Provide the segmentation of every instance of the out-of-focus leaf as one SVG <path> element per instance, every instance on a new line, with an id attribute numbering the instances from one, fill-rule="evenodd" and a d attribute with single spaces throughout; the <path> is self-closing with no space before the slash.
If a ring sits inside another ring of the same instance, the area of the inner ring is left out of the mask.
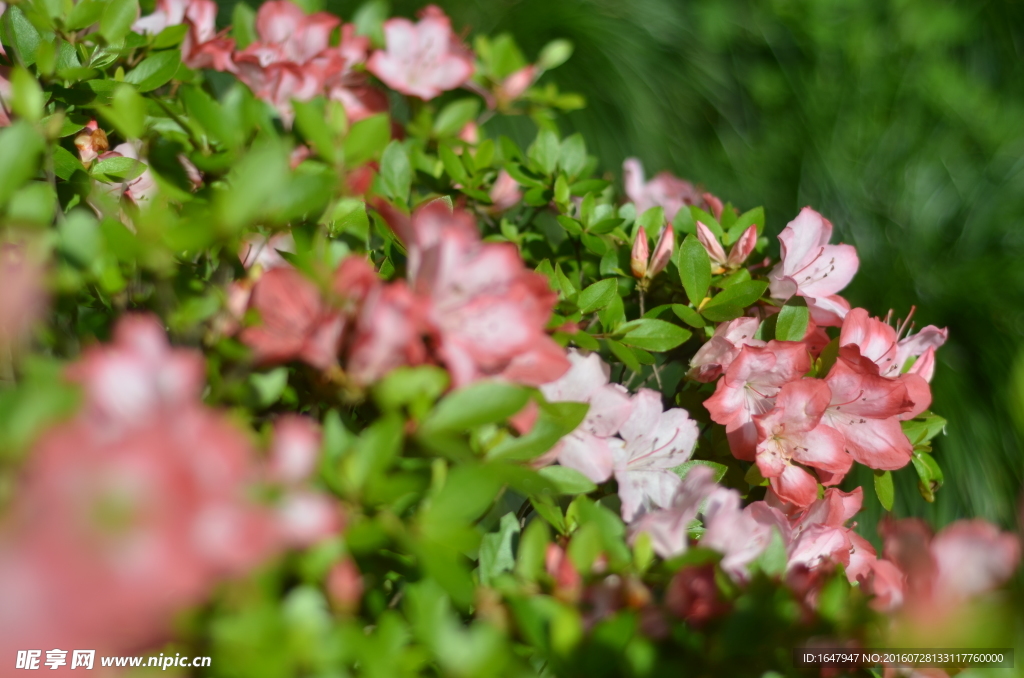
<path id="1" fill-rule="evenodd" d="M 100 21 L 100 33 L 108 43 L 116 43 L 122 40 L 128 33 L 132 24 L 139 15 L 138 0 L 107 0 Z"/>
<path id="2" fill-rule="evenodd" d="M 140 92 L 147 92 L 157 88 L 169 82 L 181 65 L 181 53 L 177 50 L 167 50 L 154 53 L 147 57 L 125 76 L 125 82 L 135 85 Z"/>
<path id="3" fill-rule="evenodd" d="M 529 398 L 529 392 L 522 387 L 509 383 L 493 381 L 480 381 L 459 389 L 446 396 L 427 417 L 420 428 L 420 434 L 424 436 L 454 431 L 464 431 L 489 423 L 501 422 L 521 410 Z"/>
<path id="4" fill-rule="evenodd" d="M 39 160 L 44 148 L 44 141 L 40 134 L 27 122 L 19 121 L 4 129 L 0 129 L 0 156 L 3 160 L 0 164 L 0 206 L 4 205 L 18 188 L 36 173 Z"/>
<path id="5" fill-rule="evenodd" d="M 475 98 L 465 98 L 453 102 L 442 108 L 434 122 L 433 131 L 436 136 L 450 136 L 456 134 L 470 121 L 475 118 L 479 110 L 479 100 Z"/>
<path id="6" fill-rule="evenodd" d="M 498 531 L 485 535 L 481 541 L 478 559 L 479 563 L 479 575 L 481 584 L 486 586 L 490 584 L 496 576 L 504 572 L 511 572 L 516 565 L 514 554 L 514 542 L 520 531 L 519 523 L 514 514 L 508 513 L 501 518 Z"/>

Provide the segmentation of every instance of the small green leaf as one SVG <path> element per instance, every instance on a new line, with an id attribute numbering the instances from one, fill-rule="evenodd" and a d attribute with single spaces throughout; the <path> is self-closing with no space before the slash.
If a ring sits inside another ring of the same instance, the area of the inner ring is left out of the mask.
<path id="1" fill-rule="evenodd" d="M 597 486 L 580 472 L 568 467 L 559 465 L 552 465 L 539 470 L 540 475 L 553 482 L 561 494 L 586 494 L 595 490 Z"/>
<path id="2" fill-rule="evenodd" d="M 426 435 L 448 432 L 463 432 L 485 424 L 501 422 L 520 411 L 529 399 L 529 393 L 525 388 L 508 383 L 493 381 L 480 381 L 456 390 L 441 400 L 437 407 L 427 416 L 420 429 L 421 434 Z"/>
<path id="3" fill-rule="evenodd" d="M 458 155 L 446 144 L 441 144 L 438 149 L 438 153 L 441 160 L 446 171 L 453 182 L 465 185 L 468 180 L 468 174 L 462 161 Z"/>
<path id="4" fill-rule="evenodd" d="M 94 176 L 105 177 L 115 182 L 129 181 L 140 176 L 147 166 L 139 160 L 134 158 L 124 157 L 112 157 L 97 162 L 92 166 L 90 171 Z"/>
<path id="5" fill-rule="evenodd" d="M 672 469 L 680 478 L 684 478 L 695 466 L 703 466 L 711 469 L 715 474 L 714 479 L 715 483 L 721 481 L 728 471 L 728 467 L 720 463 L 704 460 L 690 460 L 679 466 Z"/>
<path id="6" fill-rule="evenodd" d="M 506 513 L 500 520 L 498 532 L 484 535 L 481 541 L 478 558 L 480 583 L 485 586 L 490 585 L 499 574 L 512 571 L 516 564 L 514 554 L 514 542 L 520 531 L 519 523 L 514 513 Z"/>
<path id="7" fill-rule="evenodd" d="M 465 98 L 453 102 L 444 107 L 439 113 L 434 123 L 433 130 L 436 136 L 449 136 L 457 134 L 471 120 L 475 118 L 479 110 L 479 100 L 474 98 Z"/>
<path id="8" fill-rule="evenodd" d="M 680 246 L 677 257 L 677 266 L 679 270 L 681 282 L 691 302 L 695 305 L 699 305 L 706 295 L 711 282 L 711 265 L 710 258 L 703 246 L 695 236 L 689 234 Z"/>
<path id="9" fill-rule="evenodd" d="M 581 134 L 576 133 L 563 140 L 561 144 L 560 154 L 558 164 L 561 169 L 567 174 L 570 179 L 577 177 L 586 169 L 587 163 L 587 156 L 585 142 Z"/>
<path id="10" fill-rule="evenodd" d="M 625 335 L 621 339 L 622 343 L 655 352 L 662 352 L 670 350 L 680 345 L 693 335 L 690 331 L 668 322 L 656 319 L 640 319 L 623 325 L 618 331 L 625 331 Z"/>
<path id="11" fill-rule="evenodd" d="M 545 175 L 552 175 L 557 167 L 560 151 L 560 143 L 556 134 L 549 129 L 542 129 L 527 151 L 527 155 Z"/>
<path id="12" fill-rule="evenodd" d="M 764 207 L 757 207 L 743 214 L 729 227 L 728 236 L 730 242 L 735 242 L 742 234 L 748 228 L 752 225 L 756 225 L 758 236 L 763 230 L 765 222 Z"/>
<path id="13" fill-rule="evenodd" d="M 0 206 L 4 205 L 21 185 L 36 174 L 39 159 L 44 149 L 44 141 L 40 134 L 28 122 L 19 121 L 6 128 L 0 130 L 0 165 Z"/>
<path id="14" fill-rule="evenodd" d="M 26 17 L 22 10 L 16 4 L 11 4 L 0 16 L 0 23 L 2 23 L 5 35 L 3 42 L 9 46 L 13 46 L 17 54 L 18 60 L 26 67 L 35 64 L 36 54 L 41 38 L 39 32 Z"/>
<path id="15" fill-rule="evenodd" d="M 32 122 L 37 122 L 41 119 L 46 98 L 38 81 L 26 70 L 20 67 L 15 67 L 10 73 L 11 99 L 8 103 L 16 114 L 25 119 Z"/>
<path id="16" fill-rule="evenodd" d="M 146 92 L 156 89 L 170 81 L 181 65 L 181 56 L 179 50 L 168 50 L 154 53 L 149 56 L 125 76 L 125 82 L 136 85 L 140 92 Z"/>
<path id="17" fill-rule="evenodd" d="M 232 25 L 231 33 L 235 40 L 237 49 L 242 50 L 257 39 L 255 24 L 256 13 L 251 6 L 244 2 L 235 3 L 232 13 L 231 25 Z"/>
<path id="18" fill-rule="evenodd" d="M 280 367 L 265 373 L 254 373 L 250 375 L 249 381 L 257 397 L 257 406 L 261 409 L 268 407 L 277 401 L 283 392 L 288 380 L 288 372 L 286 367 Z"/>
<path id="19" fill-rule="evenodd" d="M 702 310 L 727 305 L 737 306 L 745 308 L 755 303 L 762 295 L 769 285 L 766 281 L 759 281 L 751 280 L 734 284 L 717 294 L 706 304 Z"/>
<path id="20" fill-rule="evenodd" d="M 567 40 L 561 39 L 557 39 L 547 44 L 542 50 L 537 60 L 537 65 L 544 70 L 550 70 L 562 64 L 570 58 L 574 49 L 572 43 Z"/>
<path id="21" fill-rule="evenodd" d="M 723 322 L 735 319 L 744 314 L 744 308 L 738 305 L 724 304 L 713 306 L 709 303 L 705 308 L 701 310 L 701 315 L 710 320 L 716 322 Z"/>
<path id="22" fill-rule="evenodd" d="M 616 341 L 607 338 L 605 341 L 610 351 L 629 369 L 637 373 L 641 372 L 642 367 L 631 349 Z"/>
<path id="23" fill-rule="evenodd" d="M 408 201 L 412 177 L 412 171 L 407 152 L 402 143 L 397 140 L 392 140 L 382 154 L 380 170 L 380 176 L 389 197 L 404 203 Z"/>
<path id="24" fill-rule="evenodd" d="M 671 306 L 673 313 L 687 324 L 695 328 L 703 328 L 706 324 L 703 318 L 694 309 L 682 304 L 672 304 Z"/>
<path id="25" fill-rule="evenodd" d="M 103 13 L 100 19 L 100 33 L 108 43 L 119 43 L 130 31 L 131 25 L 139 15 L 138 0 L 107 0 Z"/>
<path id="26" fill-rule="evenodd" d="M 344 143 L 345 161 L 350 168 L 357 167 L 377 156 L 387 145 L 391 135 L 390 119 L 386 113 L 381 113 L 366 118 L 355 123 L 351 127 Z"/>
<path id="27" fill-rule="evenodd" d="M 603 280 L 599 281 L 589 286 L 580 293 L 578 304 L 582 313 L 586 314 L 591 313 L 607 306 L 612 303 L 618 294 L 617 281 L 613 278 Z"/>
<path id="28" fill-rule="evenodd" d="M 153 41 L 152 48 L 156 50 L 166 49 L 180 45 L 189 31 L 189 24 L 186 23 L 168 26 L 159 33 Z"/>
<path id="29" fill-rule="evenodd" d="M 74 31 L 80 30 L 91 26 L 100 21 L 104 11 L 106 3 L 102 0 L 82 0 L 76 3 L 66 18 L 65 25 L 67 29 Z"/>
<path id="30" fill-rule="evenodd" d="M 793 297 L 783 306 L 777 318 L 775 330 L 775 339 L 781 341 L 801 341 L 805 335 L 809 319 L 809 310 L 804 299 L 800 297 Z"/>
<path id="31" fill-rule="evenodd" d="M 875 492 L 883 508 L 887 511 L 891 511 L 893 507 L 895 491 L 891 471 L 884 471 L 874 470 L 874 486 Z"/>

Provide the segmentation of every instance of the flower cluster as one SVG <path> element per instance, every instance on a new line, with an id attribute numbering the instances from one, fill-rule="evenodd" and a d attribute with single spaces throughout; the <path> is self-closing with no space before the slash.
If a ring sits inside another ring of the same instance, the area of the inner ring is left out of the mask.
<path id="1" fill-rule="evenodd" d="M 915 335 L 903 336 L 910 323 L 897 330 L 860 309 L 844 311 L 848 304 L 834 293 L 846 285 L 856 266 L 856 253 L 847 245 L 827 245 L 832 226 L 813 210 L 807 209 L 782 232 L 783 259 L 770 275 L 773 282 L 800 279 L 793 287 L 808 300 L 812 318 L 803 341 L 757 340 L 758 319 L 745 317 L 721 324 L 709 342 L 693 357 L 691 375 L 702 381 L 718 380 L 715 393 L 704 403 L 713 421 L 725 426 L 733 454 L 740 459 L 753 461 L 781 499 L 805 508 L 816 498 L 818 479 L 825 485 L 838 485 L 855 461 L 874 469 L 895 470 L 910 462 L 912 447 L 899 423 L 923 413 L 932 402 L 929 385 L 934 366 L 934 351 L 945 341 L 946 331 L 930 326 Z M 828 338 L 814 322 L 825 323 L 837 320 L 842 324 L 830 365 L 820 362 L 818 376 L 807 377 Z M 809 280 L 817 275 L 822 280 L 839 271 L 827 288 Z M 814 312 L 827 307 L 842 315 L 833 317 Z M 807 470 L 817 473 L 817 481 Z"/>
<path id="2" fill-rule="evenodd" d="M 329 292 L 325 294 L 299 271 L 285 264 L 274 264 L 254 283 L 246 306 L 260 314 L 259 324 L 241 329 L 240 339 L 252 349 L 256 363 L 269 364 L 300 360 L 324 371 L 340 363 L 352 384 L 364 388 L 398 366 L 431 363 L 445 365 L 457 387 L 488 376 L 531 385 L 545 384 L 562 375 L 569 367 L 564 350 L 545 332 L 556 298 L 541 275 L 526 269 L 515 247 L 505 244 L 482 243 L 472 216 L 437 201 L 417 210 L 411 218 L 383 205 L 392 226 L 408 249 L 408 281 L 382 282 L 367 261 L 353 256 L 343 260 L 333 275 Z"/>

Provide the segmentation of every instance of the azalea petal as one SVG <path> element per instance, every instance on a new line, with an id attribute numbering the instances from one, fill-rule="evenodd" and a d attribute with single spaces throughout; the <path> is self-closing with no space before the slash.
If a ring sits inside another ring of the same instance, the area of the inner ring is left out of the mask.
<path id="1" fill-rule="evenodd" d="M 1006 582 L 1014 573 L 1020 560 L 1021 546 L 1019 539 L 1013 534 L 1001 532 L 997 527 L 983 520 L 963 520 L 952 524 L 939 532 L 931 542 L 930 549 L 937 565 L 935 591 L 945 596 L 968 598 L 981 594 Z"/>
<path id="2" fill-rule="evenodd" d="M 844 435 L 847 449 L 854 460 L 871 468 L 882 470 L 895 470 L 901 468 L 910 462 L 913 450 L 909 440 L 903 432 L 899 420 L 894 418 L 884 420 L 870 419 L 856 419 L 836 427 Z"/>
<path id="3" fill-rule="evenodd" d="M 725 252 L 715 235 L 701 221 L 696 222 L 698 240 L 704 247 L 712 261 L 721 265 L 725 264 L 727 257 Z"/>
<path id="4" fill-rule="evenodd" d="M 856 345 L 862 355 L 877 364 L 882 375 L 894 369 L 898 369 L 896 364 L 897 350 L 896 331 L 890 325 L 870 316 L 865 309 L 858 308 L 850 311 L 844 319 L 839 339 L 839 346 Z"/>
<path id="5" fill-rule="evenodd" d="M 595 483 L 601 483 L 609 479 L 612 473 L 614 464 L 611 449 L 606 439 L 595 436 L 585 431 L 577 431 L 563 438 L 559 444 L 558 460 L 560 464 L 578 471 Z"/>
<path id="6" fill-rule="evenodd" d="M 796 466 L 789 465 L 778 477 L 771 479 L 771 487 L 781 499 L 802 507 L 810 505 L 817 496 L 817 483 L 813 477 L 802 469 Z"/>

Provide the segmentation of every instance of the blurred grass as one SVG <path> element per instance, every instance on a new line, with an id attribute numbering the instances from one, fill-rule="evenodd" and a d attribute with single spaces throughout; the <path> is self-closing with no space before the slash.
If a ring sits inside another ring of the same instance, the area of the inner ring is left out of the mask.
<path id="1" fill-rule="evenodd" d="M 890 307 L 901 317 L 916 303 L 916 323 L 950 327 L 950 342 L 939 352 L 939 367 L 933 383 L 934 409 L 950 420 L 948 434 L 936 441 L 936 457 L 946 472 L 946 483 L 933 506 L 920 499 L 911 467 L 898 472 L 897 515 L 922 515 L 941 525 L 961 517 L 981 516 L 1011 527 L 1024 474 L 1023 442 L 1010 414 L 1009 374 L 1024 332 L 1024 5 L 1014 0 L 960 3 L 926 0 L 440 0 L 456 26 L 492 34 L 509 31 L 531 59 L 548 40 L 565 36 L 577 45 L 572 60 L 544 77 L 587 97 L 588 109 L 570 114 L 562 131 L 581 131 L 605 168 L 618 176 L 624 157 L 640 156 L 650 173 L 665 169 L 699 182 L 740 207 L 766 206 L 769 232 L 778 233 L 803 205 L 812 205 L 835 223 L 838 239 L 858 246 L 861 272 L 846 293 L 851 302 L 883 316 Z M 872 536 L 881 509 L 871 496 L 860 519 L 864 533 Z M 326 0 L 327 8 L 349 19 L 360 2 Z M 423 2 L 393 2 L 392 12 L 411 17 Z M 870 486 L 870 474 L 849 479 Z"/>

